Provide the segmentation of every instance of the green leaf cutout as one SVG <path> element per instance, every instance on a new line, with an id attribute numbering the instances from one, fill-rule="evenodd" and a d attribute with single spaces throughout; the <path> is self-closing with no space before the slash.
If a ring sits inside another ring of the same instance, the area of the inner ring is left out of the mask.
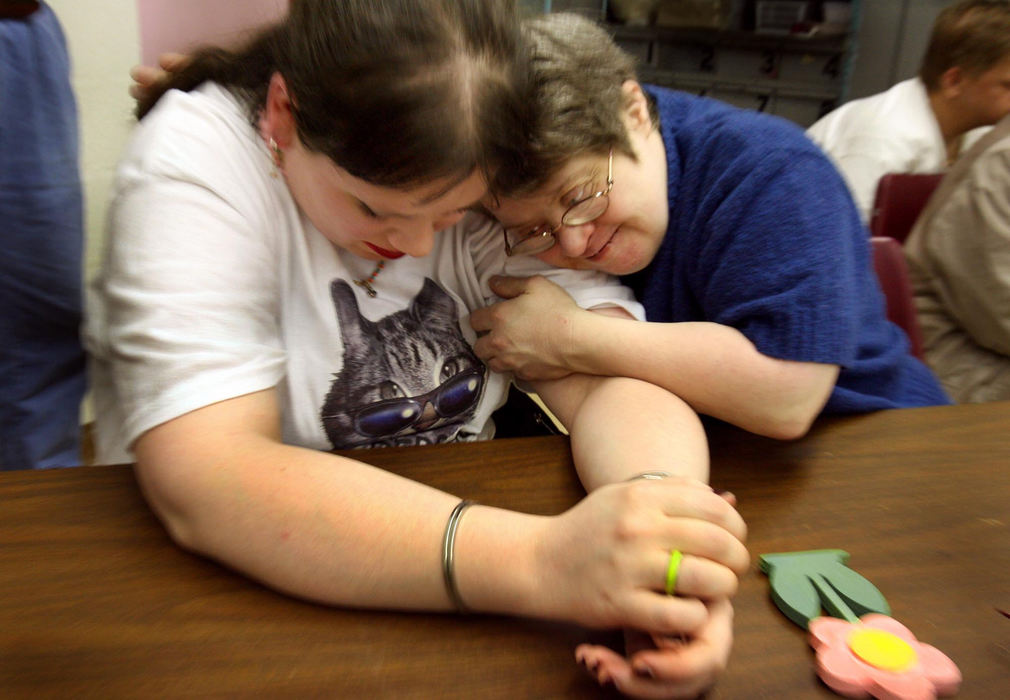
<path id="1" fill-rule="evenodd" d="M 769 576 L 772 600 L 787 618 L 806 630 L 809 621 L 821 615 L 822 606 L 832 616 L 856 622 L 860 616 L 873 612 L 890 615 L 889 605 L 879 590 L 865 578 L 845 565 L 850 555 L 841 549 L 764 554 L 759 557 L 760 569 Z"/>

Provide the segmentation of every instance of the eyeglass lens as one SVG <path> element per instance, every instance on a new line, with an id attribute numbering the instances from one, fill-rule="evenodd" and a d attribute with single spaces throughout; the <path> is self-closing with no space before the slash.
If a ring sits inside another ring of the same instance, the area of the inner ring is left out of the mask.
<path id="1" fill-rule="evenodd" d="M 561 220 L 561 226 L 578 226 L 586 224 L 602 216 L 609 206 L 609 193 L 613 186 L 613 150 L 611 150 L 608 160 L 608 173 L 605 187 L 574 203 L 564 213 Z M 506 251 L 507 255 L 534 255 L 549 249 L 556 243 L 556 233 L 560 228 L 545 223 L 534 228 L 518 231 L 514 229 L 505 229 Z"/>
<path id="2" fill-rule="evenodd" d="M 609 197 L 605 192 L 601 191 L 595 193 L 589 198 L 576 203 L 572 207 L 567 210 L 562 218 L 562 224 L 568 226 L 579 226 L 590 222 L 601 216 L 607 209 L 609 202 Z"/>

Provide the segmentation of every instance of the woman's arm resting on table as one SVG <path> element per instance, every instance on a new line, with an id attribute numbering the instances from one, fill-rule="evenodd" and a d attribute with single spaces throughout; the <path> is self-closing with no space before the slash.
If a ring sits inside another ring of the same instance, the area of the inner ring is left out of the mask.
<path id="1" fill-rule="evenodd" d="M 630 482 L 639 484 L 644 489 L 670 481 L 692 487 L 679 489 L 680 496 L 689 499 L 691 507 L 708 514 L 705 519 L 723 521 L 728 513 L 733 524 L 728 532 L 742 542 L 746 535 L 746 525 L 730 504 L 706 485 L 709 465 L 707 439 L 699 419 L 687 404 L 664 389 L 635 378 L 570 375 L 564 379 L 534 383 L 536 391 L 569 431 L 574 462 L 586 491 L 594 493 L 610 485 L 629 486 L 629 479 L 645 472 L 668 472 L 670 479 Z M 672 542 L 660 553 L 668 563 L 670 549 L 680 549 L 693 568 L 708 570 L 711 588 L 700 585 L 690 591 L 677 588 L 678 593 L 707 599 L 736 593 L 736 579 L 724 568 L 712 568 L 713 563 L 724 561 L 720 556 L 709 562 L 695 560 L 707 557 L 707 549 L 692 549 L 689 543 Z M 728 567 L 739 574 L 746 569 L 746 562 L 742 568 Z"/>
<path id="2" fill-rule="evenodd" d="M 448 516 L 458 498 L 349 458 L 281 444 L 276 393 L 269 389 L 204 407 L 148 431 L 136 443 L 138 477 L 145 495 L 181 546 L 225 563 L 270 586 L 299 597 L 343 606 L 443 610 L 451 608 L 441 575 L 441 542 Z M 461 521 L 456 540 L 456 577 L 463 600 L 474 610 L 566 620 L 590 626 L 635 626 L 675 633 L 704 625 L 708 613 L 693 605 L 661 595 L 666 542 L 682 542 L 734 572 L 747 565 L 742 522 L 730 506 L 718 510 L 690 495 L 704 484 L 672 483 L 646 491 L 633 482 L 599 490 L 565 513 L 552 517 L 533 516 L 485 506 L 469 508 Z M 726 587 L 721 570 L 698 567 L 709 585 Z M 633 536 L 626 536 L 629 517 L 643 524 Z"/>
<path id="3" fill-rule="evenodd" d="M 354 460 L 280 443 L 279 413 L 274 390 L 266 390 L 210 405 L 176 418 L 145 433 L 136 443 L 137 472 L 143 491 L 175 540 L 182 546 L 221 561 L 287 593 L 329 604 L 440 609 L 449 607 L 441 577 L 439 545 L 445 521 L 458 499 Z"/>
<path id="4" fill-rule="evenodd" d="M 676 323 L 641 322 L 607 313 L 592 313 L 579 308 L 562 289 L 544 278 L 501 278 L 493 281 L 494 291 L 508 300 L 474 312 L 470 320 L 476 331 L 487 333 L 475 344 L 475 351 L 496 371 L 515 371 L 518 376 L 529 379 L 557 377 L 563 371 L 600 375 L 634 377 L 668 389 L 698 411 L 758 434 L 787 440 L 804 435 L 829 398 L 840 369 L 835 365 L 780 360 L 761 354 L 743 334 L 731 327 L 708 322 Z"/>
<path id="5" fill-rule="evenodd" d="M 706 437 L 698 417 L 688 405 L 665 389 L 636 379 L 573 374 L 561 379 L 534 383 L 535 390 L 569 430 L 576 467 L 587 490 L 591 491 L 646 471 L 665 471 L 675 475 L 672 479 L 688 478 L 699 487 L 687 494 L 699 508 L 720 511 L 730 504 L 694 480 L 707 480 L 708 456 Z M 695 605 L 692 615 L 705 611 L 704 622 L 675 642 L 666 639 L 656 628 L 644 627 L 650 634 L 627 629 L 625 656 L 598 645 L 580 645 L 575 656 L 600 683 L 613 682 L 620 691 L 634 697 L 694 697 L 712 685 L 727 663 L 732 645 L 732 607 L 728 598 L 736 592 L 737 584 L 735 573 L 708 559 L 706 553 L 687 542 L 672 542 L 656 553 L 657 558 L 669 562 L 671 548 L 684 552 L 675 587 L 679 600 Z M 671 480 L 636 482 L 643 491 Z"/>
<path id="6" fill-rule="evenodd" d="M 605 484 L 624 481 L 642 472 L 661 471 L 706 482 L 709 474 L 708 446 L 703 426 L 695 411 L 682 400 L 663 388 L 639 379 L 571 374 L 561 379 L 533 382 L 533 388 L 569 432 L 574 462 L 584 486 L 589 492 Z"/>

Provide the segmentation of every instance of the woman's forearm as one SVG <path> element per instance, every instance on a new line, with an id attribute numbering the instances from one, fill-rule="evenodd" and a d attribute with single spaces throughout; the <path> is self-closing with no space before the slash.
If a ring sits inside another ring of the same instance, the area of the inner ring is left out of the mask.
<path id="1" fill-rule="evenodd" d="M 662 471 L 707 482 L 709 463 L 705 432 L 695 411 L 682 400 L 665 389 L 641 380 L 622 377 L 603 377 L 584 375 L 571 375 L 560 380 L 536 383 L 535 387 L 548 406 L 558 411 L 560 419 L 569 431 L 574 461 L 584 485 L 590 491 L 603 485 L 623 481 L 642 472 Z"/>
<path id="2" fill-rule="evenodd" d="M 761 354 L 745 336 L 734 328 L 713 323 L 652 323 L 612 317 L 583 311 L 573 332 L 574 340 L 567 348 L 569 365 L 577 371 L 594 374 L 635 377 L 663 387 L 683 399 L 697 411 L 723 420 L 755 433 L 777 438 L 790 439 L 803 435 L 824 406 L 837 378 L 838 366 L 780 360 Z"/>
<path id="3" fill-rule="evenodd" d="M 236 430 L 232 419 L 215 420 L 213 405 L 160 426 L 142 437 L 137 446 L 137 472 L 143 491 L 175 540 L 185 548 L 217 560 L 285 593 L 323 603 L 352 607 L 445 610 L 452 608 L 442 577 L 441 546 L 446 520 L 459 498 L 352 459 L 282 444 L 269 436 Z M 519 563 L 530 558 L 521 550 L 538 520 L 534 517 L 488 508 L 472 508 L 461 521 L 457 560 L 469 563 L 479 555 Z M 479 598 L 484 610 L 516 614 L 515 604 L 525 593 L 527 567 L 516 566 L 497 572 L 487 591 L 471 578 L 459 583 Z M 474 540 L 473 530 L 503 533 Z"/>

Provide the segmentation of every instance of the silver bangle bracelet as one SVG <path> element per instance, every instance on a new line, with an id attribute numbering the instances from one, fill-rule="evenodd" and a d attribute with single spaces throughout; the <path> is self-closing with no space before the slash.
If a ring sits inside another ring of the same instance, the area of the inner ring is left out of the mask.
<path id="1" fill-rule="evenodd" d="M 448 519 L 442 543 L 442 567 L 446 590 L 451 601 L 459 612 L 467 612 L 468 608 L 461 599 L 456 583 L 454 569 L 454 548 L 456 534 L 461 517 L 467 508 L 476 503 L 474 501 L 463 499 L 456 505 Z"/>
<path id="2" fill-rule="evenodd" d="M 652 471 L 638 474 L 627 479 L 627 481 L 631 481 L 643 479 L 648 480 L 660 480 L 672 476 L 671 473 L 664 471 Z"/>

